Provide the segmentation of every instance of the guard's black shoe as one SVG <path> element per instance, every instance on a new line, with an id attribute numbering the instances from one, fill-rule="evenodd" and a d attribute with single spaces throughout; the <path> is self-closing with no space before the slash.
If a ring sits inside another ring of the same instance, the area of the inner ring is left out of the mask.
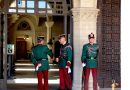
<path id="1" fill-rule="evenodd" d="M 67 87 L 67 90 L 71 90 L 73 89 L 68 89 Z"/>
<path id="2" fill-rule="evenodd" d="M 61 88 L 57 89 L 58 90 L 66 90 L 64 89 L 59 89 Z"/>

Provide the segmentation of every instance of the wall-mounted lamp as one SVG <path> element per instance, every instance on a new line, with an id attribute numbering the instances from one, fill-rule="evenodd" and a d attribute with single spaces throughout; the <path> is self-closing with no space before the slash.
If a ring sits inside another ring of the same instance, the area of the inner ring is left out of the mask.
<path id="1" fill-rule="evenodd" d="M 24 39 L 27 40 L 25 39 L 29 39 L 29 35 L 24 35 Z"/>

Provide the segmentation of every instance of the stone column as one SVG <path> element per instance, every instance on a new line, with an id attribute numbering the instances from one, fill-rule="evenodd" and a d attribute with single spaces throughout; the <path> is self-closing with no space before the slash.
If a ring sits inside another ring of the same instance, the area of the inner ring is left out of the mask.
<path id="1" fill-rule="evenodd" d="M 45 22 L 47 29 L 47 44 L 52 37 L 51 36 L 52 32 L 51 29 L 54 23 L 53 21 L 47 21 Z"/>
<path id="2" fill-rule="evenodd" d="M 64 15 L 64 33 L 67 37 L 67 15 Z"/>
<path id="3" fill-rule="evenodd" d="M 98 11 L 99 11 L 96 7 L 94 3 L 96 3 L 91 1 L 97 1 L 95 0 L 90 1 L 92 0 L 81 0 L 80 5 L 80 7 L 75 7 L 72 9 L 73 19 L 73 37 L 74 53 L 74 65 L 73 70 L 74 68 L 73 79 L 73 85 L 72 90 L 81 90 L 82 86 L 82 67 L 81 60 L 82 48 L 85 43 L 88 43 L 88 34 L 92 32 L 96 35 L 97 25 L 96 27 L 97 19 Z M 91 85 L 92 83 L 92 77 L 91 79 Z M 82 2 L 83 1 L 85 2 Z"/>

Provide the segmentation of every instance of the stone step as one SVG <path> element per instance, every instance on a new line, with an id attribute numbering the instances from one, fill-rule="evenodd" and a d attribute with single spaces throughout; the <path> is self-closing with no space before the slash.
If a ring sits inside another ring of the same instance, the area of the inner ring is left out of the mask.
<path id="1" fill-rule="evenodd" d="M 8 89 L 9 90 L 37 90 L 37 84 L 9 84 L 7 85 Z M 58 90 L 59 85 L 57 84 L 49 84 L 49 90 Z"/>
<path id="2" fill-rule="evenodd" d="M 21 59 L 22 60 L 17 60 L 16 63 L 32 63 L 31 60 L 27 60 Z"/>
<path id="3" fill-rule="evenodd" d="M 31 60 L 18 60 L 14 63 L 31 63 Z"/>
<path id="4" fill-rule="evenodd" d="M 18 79 L 13 79 L 7 80 L 7 83 L 10 84 L 37 84 L 38 83 L 37 78 L 16 78 Z M 59 84 L 59 79 L 57 78 L 49 78 L 48 81 L 49 84 Z"/>
<path id="5" fill-rule="evenodd" d="M 24 72 L 25 71 L 33 71 L 34 73 L 35 69 L 34 67 L 16 67 L 15 69 L 16 73 L 18 71 Z M 50 68 L 49 71 L 55 71 L 56 72 L 60 70 L 57 68 Z"/>
<path id="6" fill-rule="evenodd" d="M 17 68 L 18 67 L 22 67 L 27 68 L 25 67 L 29 68 L 27 67 L 34 68 L 34 65 L 31 63 L 15 63 L 15 67 Z M 58 65 L 56 64 L 49 64 L 50 68 L 58 68 Z"/>
<path id="7" fill-rule="evenodd" d="M 30 78 L 31 77 L 32 78 L 37 76 L 36 73 L 36 72 L 29 71 L 25 71 L 21 72 L 22 71 L 17 71 L 15 74 L 17 75 L 13 77 L 17 78 L 21 78 L 25 77 Z M 58 77 L 59 76 L 59 72 L 57 71 L 58 72 L 54 71 L 49 71 L 48 76 L 51 77 Z"/>
<path id="8" fill-rule="evenodd" d="M 32 67 L 16 67 L 15 70 L 15 75 L 17 75 L 13 78 L 17 78 L 28 77 L 26 78 L 32 77 L 30 78 L 36 77 L 36 72 L 34 66 Z M 56 68 L 52 68 L 52 66 L 49 70 L 49 77 L 55 77 L 59 75 L 59 69 L 55 67 Z"/>

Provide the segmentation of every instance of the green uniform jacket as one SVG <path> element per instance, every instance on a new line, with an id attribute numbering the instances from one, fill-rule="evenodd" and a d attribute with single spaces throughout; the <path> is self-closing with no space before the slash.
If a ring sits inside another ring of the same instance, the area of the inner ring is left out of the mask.
<path id="1" fill-rule="evenodd" d="M 42 71 L 47 70 L 51 67 L 49 67 L 48 56 L 47 55 L 51 56 L 49 57 L 53 57 L 53 55 L 52 50 L 49 49 L 47 45 L 41 45 L 39 44 L 35 46 L 32 48 L 32 53 L 31 60 L 34 65 L 37 63 L 37 62 L 42 64 L 41 68 L 40 66 L 38 70 L 38 71 Z"/>
<path id="2" fill-rule="evenodd" d="M 90 45 L 90 43 L 87 43 L 89 44 L 85 44 L 83 47 L 82 52 L 82 57 L 81 58 L 82 62 L 83 62 L 87 65 L 84 67 L 89 68 L 97 68 L 98 63 L 97 59 L 99 48 L 100 47 L 96 44 Z"/>
<path id="3" fill-rule="evenodd" d="M 67 64 L 67 62 L 70 62 L 71 64 L 72 58 L 72 46 L 71 48 L 70 44 L 67 43 L 67 44 L 61 46 L 60 51 L 60 57 L 59 64 L 59 68 L 65 68 Z"/>

